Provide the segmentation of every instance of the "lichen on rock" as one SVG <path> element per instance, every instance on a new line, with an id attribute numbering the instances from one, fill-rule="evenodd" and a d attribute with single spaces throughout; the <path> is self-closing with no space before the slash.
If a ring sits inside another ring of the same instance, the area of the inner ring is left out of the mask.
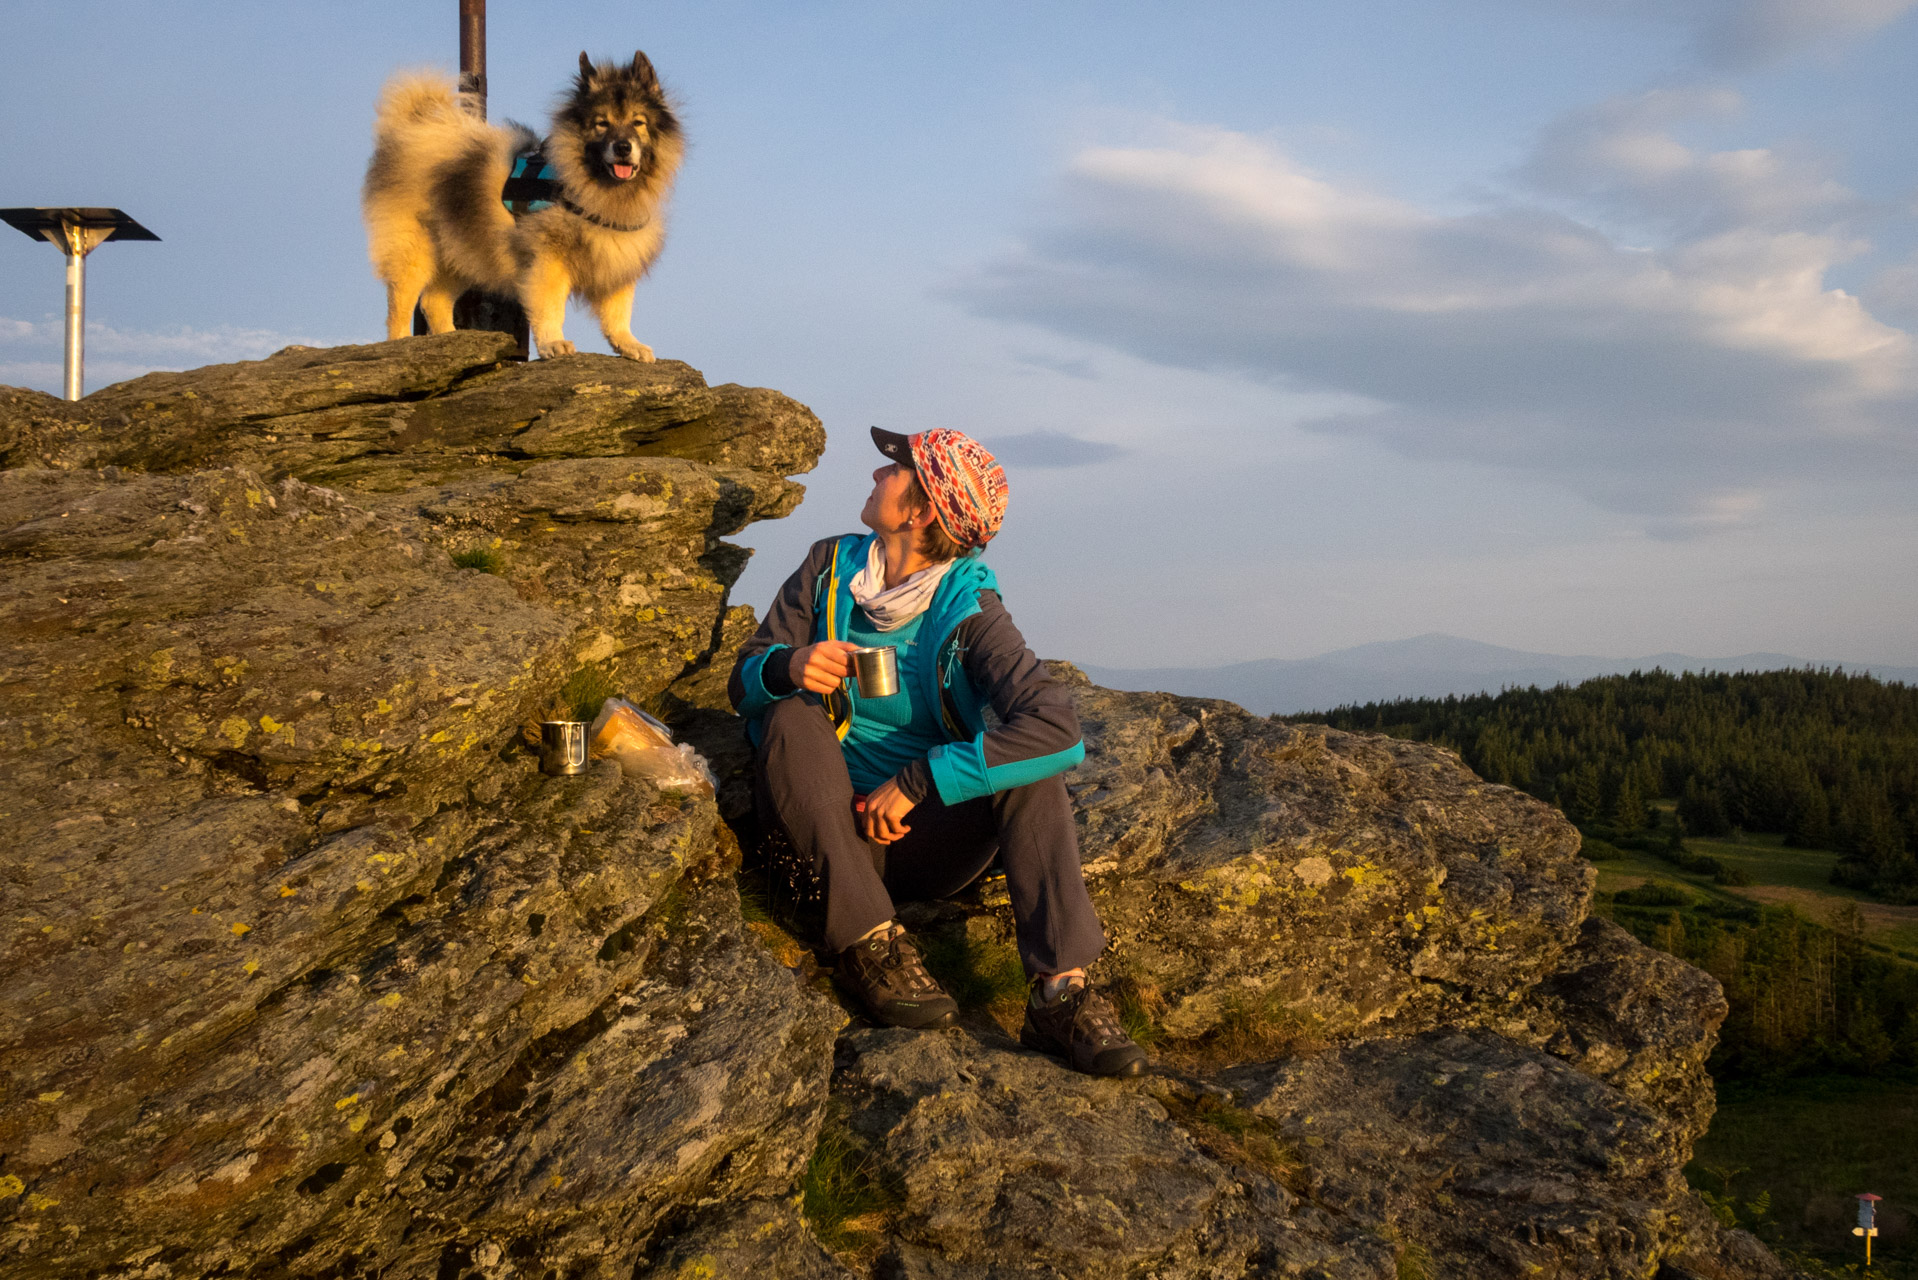
<path id="1" fill-rule="evenodd" d="M 1087 761 L 1069 776 L 1088 878 L 1113 944 L 1094 971 L 1159 1038 L 1155 1070 L 1139 1081 L 1092 1081 L 1022 1048 L 985 1012 L 947 1033 L 915 1035 L 849 1021 L 798 943 L 743 911 L 734 875 L 753 828 L 740 780 L 747 757 L 722 681 L 755 618 L 728 597 L 747 555 L 726 537 L 794 509 L 825 433 L 805 406 L 769 389 L 709 385 L 687 366 L 586 356 L 515 365 L 500 335 L 457 333 L 143 377 L 69 403 L 0 388 L 0 815 L 11 838 L 0 855 L 0 1253 L 7 1276 L 570 1276 L 1038 1277 L 1783 1276 L 1756 1240 L 1718 1230 L 1678 1175 L 1712 1108 L 1704 1064 L 1725 1005 L 1715 982 L 1588 914 L 1592 876 L 1563 817 L 1428 746 L 1260 719 L 1222 702 L 1100 690 L 1062 663 L 1087 733 Z M 578 778 L 544 778 L 521 736 L 526 721 L 611 691 L 666 712 L 723 774 L 719 797 L 665 794 L 603 762 Z M 801 1179 L 842 1140 L 888 1197 L 857 1229 L 807 1220 Z M 914 920 L 986 943 L 1010 930 L 1003 894 L 916 910 Z"/>

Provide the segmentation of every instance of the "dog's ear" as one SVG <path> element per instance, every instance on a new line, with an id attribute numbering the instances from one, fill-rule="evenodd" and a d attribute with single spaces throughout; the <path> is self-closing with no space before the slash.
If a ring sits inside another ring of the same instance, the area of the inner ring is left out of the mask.
<path id="1" fill-rule="evenodd" d="M 579 57 L 579 74 L 582 82 L 591 80 L 594 74 L 594 66 L 588 52 L 582 51 Z"/>
<path id="2" fill-rule="evenodd" d="M 631 65 L 632 74 L 644 86 L 654 89 L 658 89 L 658 81 L 655 69 L 643 51 L 636 50 Z"/>

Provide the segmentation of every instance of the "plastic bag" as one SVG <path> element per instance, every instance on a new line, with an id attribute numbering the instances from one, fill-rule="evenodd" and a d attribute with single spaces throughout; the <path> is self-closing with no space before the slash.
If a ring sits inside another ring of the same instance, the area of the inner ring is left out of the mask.
<path id="1" fill-rule="evenodd" d="M 604 702 L 589 731 L 589 756 L 616 759 L 627 777 L 644 777 L 662 790 L 701 790 L 712 796 L 717 783 L 707 763 L 690 744 L 675 744 L 666 725 L 622 699 L 610 698 Z"/>

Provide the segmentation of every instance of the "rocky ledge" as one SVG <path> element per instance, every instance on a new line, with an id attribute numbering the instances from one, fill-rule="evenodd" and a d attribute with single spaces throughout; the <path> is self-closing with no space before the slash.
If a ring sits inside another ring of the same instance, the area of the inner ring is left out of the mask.
<path id="1" fill-rule="evenodd" d="M 0 1264 L 8 1276 L 951 1277 L 1772 1277 L 1786 1274 L 1751 1237 L 1717 1230 L 1678 1173 L 1713 1107 L 1703 1063 L 1725 1005 L 1713 981 L 1588 915 L 1591 872 L 1555 810 L 1474 778 L 1450 753 L 1405 742 L 1274 724 L 1223 703 L 1096 689 L 1069 667 L 1089 746 L 1072 783 L 1089 879 L 1114 943 L 1097 972 L 1155 1044 L 1156 1070 L 1138 1081 L 1091 1081 L 1019 1048 L 989 1000 L 953 1032 L 913 1035 L 849 1020 L 805 946 L 740 898 L 740 749 L 719 685 L 753 616 L 727 599 L 746 555 L 723 538 L 795 507 L 825 435 L 806 408 L 769 390 L 709 385 L 691 368 L 587 356 L 515 365 L 495 335 L 458 333 L 147 377 L 69 403 L 0 388 L 0 815 L 11 838 L 0 855 Z M 603 762 L 582 778 L 544 778 L 521 738 L 525 722 L 617 691 L 667 714 L 728 776 L 719 798 L 661 792 Z M 976 902 L 916 908 L 926 935 L 972 965 L 1003 955 L 1009 920 L 989 884 Z"/>

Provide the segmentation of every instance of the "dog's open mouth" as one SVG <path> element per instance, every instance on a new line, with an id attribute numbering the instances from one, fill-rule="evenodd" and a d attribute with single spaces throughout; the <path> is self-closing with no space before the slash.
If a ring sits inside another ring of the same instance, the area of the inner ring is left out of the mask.
<path id="1" fill-rule="evenodd" d="M 631 180 L 635 175 L 637 170 L 635 165 L 628 163 L 614 162 L 609 166 L 612 176 L 621 181 Z"/>

